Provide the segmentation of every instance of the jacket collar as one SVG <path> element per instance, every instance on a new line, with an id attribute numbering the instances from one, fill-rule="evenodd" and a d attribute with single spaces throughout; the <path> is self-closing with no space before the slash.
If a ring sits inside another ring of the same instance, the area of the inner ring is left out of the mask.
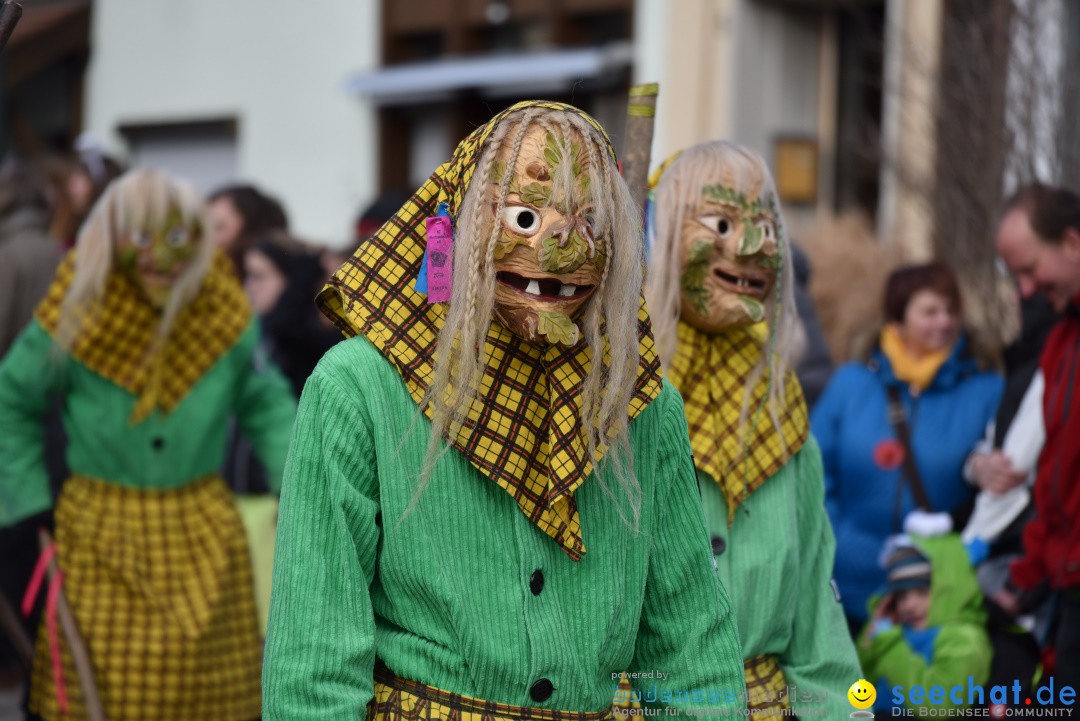
<path id="1" fill-rule="evenodd" d="M 969 351 L 966 336 L 961 333 L 950 356 L 940 368 L 931 383 L 923 392 L 950 389 L 977 372 L 977 366 Z M 868 366 L 886 386 L 902 386 L 907 385 L 896 377 L 890 361 L 882 351 L 880 345 L 876 345 L 870 355 Z"/>

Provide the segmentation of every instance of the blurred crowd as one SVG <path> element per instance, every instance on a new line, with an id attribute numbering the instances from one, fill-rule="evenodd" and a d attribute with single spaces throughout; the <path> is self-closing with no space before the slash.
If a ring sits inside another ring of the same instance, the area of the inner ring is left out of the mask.
<path id="1" fill-rule="evenodd" d="M 1053 496 L 1040 508 L 1035 487 L 1061 458 L 1045 451 L 1048 398 L 1068 407 L 1078 395 L 1072 383 L 1080 362 L 1076 349 L 1055 367 L 1068 377 L 1047 378 L 1039 361 L 1053 329 L 1065 314 L 1076 314 L 1075 299 L 1031 280 L 1036 271 L 1011 233 L 1021 233 L 1010 222 L 1035 225 L 1077 197 L 1037 185 L 1008 200 L 997 244 L 1019 281 L 1022 333 L 999 359 L 980 351 L 964 328 L 960 287 L 953 269 L 939 263 L 899 267 L 890 274 L 881 299 L 850 298 L 850 303 L 880 303 L 880 322 L 858 360 L 834 367 L 809 288 L 810 260 L 796 248 L 797 303 L 806 341 L 798 373 L 812 411 L 811 426 L 822 451 L 826 483 L 826 508 L 836 538 L 835 583 L 868 680 L 898 683 L 957 684 L 971 675 L 1001 682 L 1035 677 L 1039 666 L 1076 681 L 1080 650 L 1080 516 L 1076 507 L 1080 477 L 1053 477 Z M 208 231 L 229 259 L 260 322 L 260 354 L 282 371 L 297 398 L 321 356 L 342 337 L 312 301 L 329 276 L 402 205 L 404 196 L 388 195 L 358 214 L 353 238 L 334 249 L 311 245 L 291 234 L 285 205 L 253 185 L 232 185 L 215 190 L 207 199 Z M 31 162 L 9 158 L 0 169 L 0 360 L 26 326 L 96 201 L 125 168 L 89 143 L 70 157 Z M 0 531 L 6 560 L 0 572 L 4 598 L 19 599 L 37 554 L 33 528 L 46 517 Z M 267 493 L 273 487 L 239 426 L 232 424 L 223 475 L 236 493 Z M 58 409 L 46 421 L 46 454 L 55 495 L 67 475 Z M 1080 222 L 1069 216 L 1067 226 L 1046 232 L 1080 232 Z M 9 667 L 19 667 L 14 651 L 1 641 Z M 887 686 L 878 688 L 879 710 L 886 709 Z M 32 635 L 36 618 L 23 626 Z"/>

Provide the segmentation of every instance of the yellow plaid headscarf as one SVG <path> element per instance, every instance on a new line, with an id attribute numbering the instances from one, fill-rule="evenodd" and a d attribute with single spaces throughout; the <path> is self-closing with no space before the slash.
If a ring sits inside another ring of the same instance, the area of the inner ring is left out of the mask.
<path id="1" fill-rule="evenodd" d="M 777 409 L 782 431 L 782 443 L 769 412 L 767 400 L 769 384 L 767 371 L 752 388 L 748 410 L 746 438 L 741 438 L 740 419 L 747 380 L 762 355 L 768 327 L 762 323 L 713 335 L 704 333 L 681 321 L 677 325 L 677 349 L 667 376 L 683 396 L 696 466 L 718 482 L 727 500 L 729 525 L 738 505 L 781 467 L 801 448 L 809 434 L 808 414 L 802 391 L 793 371 L 788 370 L 785 377 L 784 406 Z M 764 399 L 765 407 L 756 412 Z"/>
<path id="2" fill-rule="evenodd" d="M 542 347 L 521 340 L 496 321 L 492 323 L 487 339 L 488 368 L 482 381 L 483 397 L 456 438 L 447 439 L 472 465 L 512 495 L 530 521 L 561 545 L 569 557 L 579 561 L 585 551 L 574 493 L 592 470 L 580 435 L 580 392 L 592 359 L 584 339 L 571 349 L 557 345 Z M 533 107 L 567 111 L 580 115 L 608 140 L 594 120 L 576 108 L 561 103 L 529 101 L 507 109 L 468 136 L 401 209 L 342 266 L 319 295 L 318 304 L 348 338 L 361 333 L 398 369 L 416 403 L 421 401 L 432 378 L 437 340 L 447 312 L 443 304 L 428 305 L 425 296 L 413 290 L 426 246 L 425 219 L 435 215 L 439 202 L 446 203 L 455 219 L 485 142 L 498 123 L 514 112 Z M 661 391 L 661 375 L 643 297 L 639 309 L 640 367 L 628 417 L 635 418 Z M 430 407 L 423 410 L 430 419 L 433 413 Z"/>
<path id="3" fill-rule="evenodd" d="M 148 357 L 160 317 L 130 281 L 118 270 L 109 274 L 101 303 L 86 314 L 71 351 L 72 357 L 91 370 L 138 397 L 129 421 L 132 426 L 144 420 L 157 408 L 166 414 L 172 411 L 202 377 L 237 341 L 250 322 L 251 310 L 246 296 L 235 277 L 230 261 L 218 250 L 198 295 L 178 315 L 166 343 L 152 358 Z M 59 325 L 63 300 L 75 276 L 75 254 L 73 250 L 62 262 L 46 296 L 37 307 L 34 317 L 53 338 Z"/>

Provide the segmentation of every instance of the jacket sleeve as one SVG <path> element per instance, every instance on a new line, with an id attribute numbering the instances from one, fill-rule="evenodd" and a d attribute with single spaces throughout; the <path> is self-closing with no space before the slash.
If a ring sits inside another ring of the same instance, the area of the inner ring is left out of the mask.
<path id="1" fill-rule="evenodd" d="M 779 658 L 788 685 L 812 692 L 814 698 L 825 699 L 830 717 L 849 713 L 850 707 L 846 694 L 852 680 L 861 677 L 859 662 L 832 579 L 835 550 L 835 539 L 823 506 L 823 472 L 819 450 L 812 437 L 790 462 L 796 464 L 798 509 L 797 522 L 799 545 L 803 550 L 797 578 L 792 580 L 800 590 L 789 645 Z"/>
<path id="2" fill-rule="evenodd" d="M 16 340 L 0 364 L 0 527 L 7 526 L 47 509 L 52 505 L 49 489 L 49 478 L 44 459 L 44 437 L 43 418 L 50 408 L 53 397 L 63 386 L 68 358 L 53 353 L 53 340 L 37 321 L 33 321 Z"/>
<path id="3" fill-rule="evenodd" d="M 331 376 L 317 368 L 306 386 L 300 404 L 283 483 L 274 562 L 273 583 L 263 675 L 263 717 L 269 721 L 324 721 L 362 718 L 363 710 L 373 694 L 374 620 L 369 591 L 374 572 L 379 531 L 375 518 L 378 511 L 376 457 L 370 419 L 354 397 L 346 393 Z"/>
<path id="4" fill-rule="evenodd" d="M 1023 555 L 1010 565 L 1010 581 L 1013 586 L 1023 591 L 1029 591 L 1033 590 L 1049 577 L 1049 571 L 1044 561 L 1044 551 L 1047 534 L 1047 528 L 1044 516 L 1037 512 L 1024 528 L 1022 535 Z M 1035 493 L 1039 494 L 1041 490 L 1036 484 Z M 1040 507 L 1038 500 L 1035 501 L 1036 509 Z"/>
<path id="5" fill-rule="evenodd" d="M 983 627 L 967 623 L 943 625 L 934 645 L 933 661 L 930 665 L 904 641 L 901 626 L 895 626 L 875 636 L 866 648 L 860 640 L 859 655 L 866 678 L 873 679 L 884 676 L 891 686 L 903 686 L 906 692 L 914 686 L 921 686 L 929 696 L 938 687 L 944 691 L 940 704 L 933 704 L 938 708 L 962 708 L 968 706 L 966 692 L 957 698 L 950 697 L 949 690 L 961 680 L 966 680 L 970 676 L 974 685 L 981 686 L 989 679 L 992 651 L 987 633 Z"/>
<path id="6" fill-rule="evenodd" d="M 710 549 L 682 403 L 677 393 L 665 381 L 666 391 L 658 401 L 667 401 L 659 443 L 659 478 L 671 481 L 659 483 L 659 497 L 642 613 L 630 672 L 637 673 L 661 669 L 668 673 L 666 680 L 658 682 L 654 699 L 651 693 L 642 694 L 642 704 L 689 710 L 725 706 L 735 711 L 745 707 L 745 685 L 741 650 L 731 603 L 719 578 Z"/>
<path id="7" fill-rule="evenodd" d="M 259 334 L 257 324 L 253 323 L 245 332 L 240 341 L 240 370 L 234 408 L 238 422 L 244 434 L 251 442 L 259 459 L 266 468 L 268 485 L 272 493 L 279 491 L 289 445 L 289 440 L 296 413 L 296 401 L 288 381 L 258 345 Z"/>

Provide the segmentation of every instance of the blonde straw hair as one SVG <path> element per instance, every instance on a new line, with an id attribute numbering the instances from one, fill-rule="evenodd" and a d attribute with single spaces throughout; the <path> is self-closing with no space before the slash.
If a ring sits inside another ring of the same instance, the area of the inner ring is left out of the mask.
<path id="1" fill-rule="evenodd" d="M 640 512 L 640 488 L 634 474 L 629 437 L 629 408 L 639 368 L 638 311 L 642 285 L 643 239 L 639 210 L 618 172 L 603 136 L 576 113 L 529 107 L 504 117 L 486 141 L 460 207 L 454 243 L 453 294 L 437 344 L 433 379 L 420 407 L 432 406 L 432 424 L 420 484 L 413 501 L 414 506 L 438 458 L 448 449 L 442 438 L 455 439 L 467 421 L 471 409 L 482 402 L 482 382 L 487 362 L 487 337 L 493 317 L 495 288 L 494 249 L 501 230 L 497 219 L 505 205 L 512 173 L 506 171 L 500 181 L 494 214 L 489 198 L 489 188 L 494 182 L 494 165 L 503 143 L 511 143 L 506 168 L 514 169 L 526 133 L 536 123 L 553 133 L 568 158 L 572 138 L 581 139 L 590 162 L 587 170 L 594 198 L 591 212 L 594 235 L 607 241 L 607 261 L 599 284 L 579 321 L 590 352 L 591 364 L 583 385 L 579 434 L 604 493 L 615 498 L 601 476 L 613 475 L 629 501 L 632 523 L 636 528 Z M 581 195 L 567 162 L 552 177 L 553 197 L 573 197 Z M 601 474 L 598 437 L 607 438 L 609 448 Z"/>
<path id="2" fill-rule="evenodd" d="M 680 280 L 684 271 L 681 232 L 686 215 L 693 212 L 702 198 L 702 189 L 722 177 L 737 191 L 747 194 L 759 185 L 758 203 L 773 210 L 781 264 L 775 288 L 765 302 L 765 319 L 770 329 L 760 359 L 747 380 L 740 422 L 741 433 L 745 438 L 750 392 L 767 371 L 769 384 L 768 404 L 770 416 L 781 438 L 779 412 L 784 406 L 784 376 L 801 344 L 801 329 L 794 301 L 794 273 L 789 242 L 773 180 L 764 159 L 754 151 L 731 142 L 718 140 L 695 145 L 680 154 L 663 173 L 656 188 L 649 230 L 650 264 L 646 284 L 646 295 L 662 366 L 669 368 L 675 353 L 681 302 Z"/>
<path id="3" fill-rule="evenodd" d="M 115 245 L 118 239 L 140 231 L 152 233 L 163 225 L 169 212 L 174 209 L 179 212 L 183 224 L 193 231 L 192 242 L 197 244 L 196 252 L 172 288 L 147 355 L 147 361 L 163 346 L 179 313 L 198 293 L 213 259 L 214 245 L 208 234 L 209 225 L 202 196 L 191 186 L 155 170 L 140 169 L 130 171 L 112 183 L 94 206 L 78 235 L 75 250 L 75 277 L 64 298 L 56 337 L 57 347 L 70 353 L 86 320 L 99 315 L 109 275 L 114 269 Z"/>

